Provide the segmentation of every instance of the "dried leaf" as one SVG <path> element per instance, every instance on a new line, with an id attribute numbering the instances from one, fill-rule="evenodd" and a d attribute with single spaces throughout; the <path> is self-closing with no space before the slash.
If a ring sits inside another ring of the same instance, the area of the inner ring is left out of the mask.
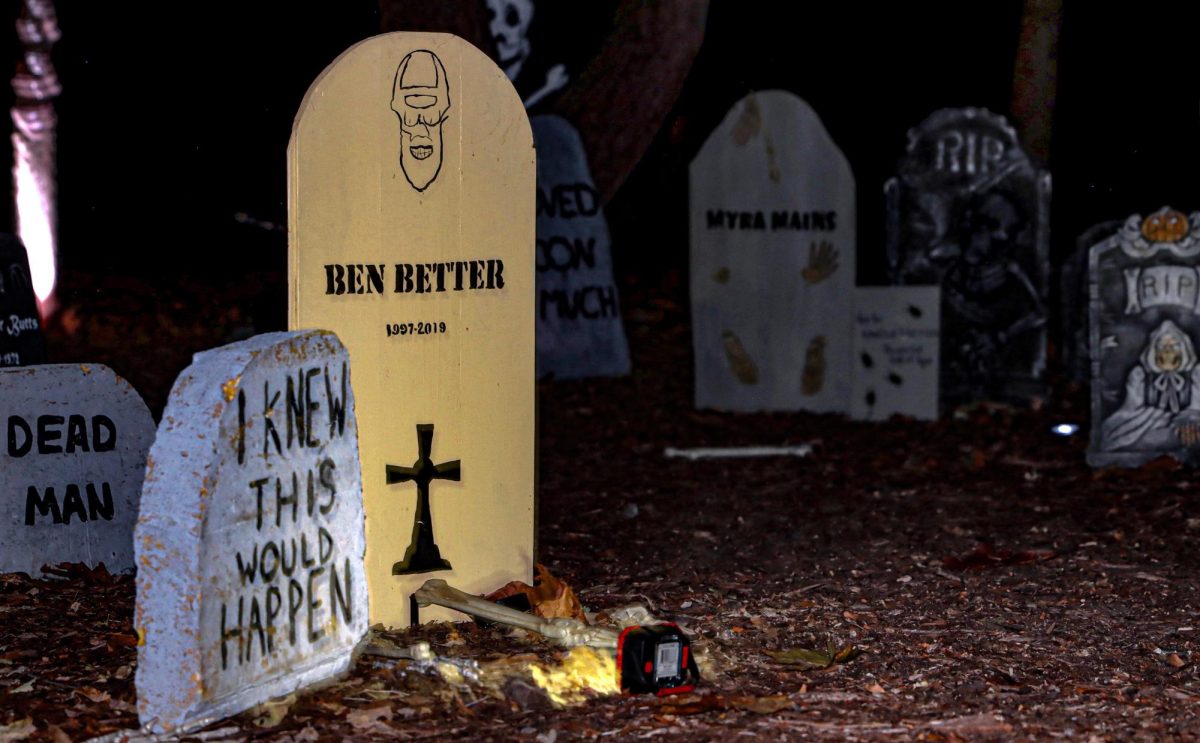
<path id="1" fill-rule="evenodd" d="M 308 726 L 301 730 L 279 739 L 281 743 L 287 742 L 290 743 L 314 743 L 320 739 L 320 735 L 312 726 Z"/>
<path id="2" fill-rule="evenodd" d="M 55 743 L 72 743 L 70 736 L 60 727 L 51 723 L 47 728 L 47 732 Z"/>
<path id="3" fill-rule="evenodd" d="M 109 702 L 110 698 L 109 694 L 96 689 L 92 687 L 85 686 L 77 690 L 76 693 L 95 703 Z"/>
<path id="4" fill-rule="evenodd" d="M 1056 557 L 1057 553 L 1052 550 L 1026 550 L 1022 551 L 1002 550 L 997 550 L 987 543 L 981 543 L 976 545 L 972 552 L 962 556 L 949 556 L 943 559 L 943 566 L 948 569 L 958 571 L 981 570 L 997 566 L 1005 566 L 1026 564 L 1043 561 Z"/>
<path id="5" fill-rule="evenodd" d="M 832 655 L 825 651 L 818 651 L 801 648 L 791 648 L 783 651 L 775 651 L 769 650 L 764 652 L 777 662 L 788 665 L 794 665 L 806 670 L 827 668 L 833 664 L 834 660 Z"/>
<path id="6" fill-rule="evenodd" d="M 531 586 L 520 581 L 512 581 L 484 598 L 493 601 L 499 601 L 514 595 L 524 595 L 528 600 L 534 614 L 547 619 L 561 617 L 587 622 L 587 618 L 581 604 L 573 590 L 554 576 L 542 565 L 538 563 L 536 570 L 535 586 Z"/>
<path id="7" fill-rule="evenodd" d="M 738 696 L 730 698 L 731 706 L 737 709 L 763 714 L 769 714 L 794 707 L 792 700 L 786 695 L 758 696 Z"/>
<path id="8" fill-rule="evenodd" d="M 847 645 L 836 652 L 833 657 L 834 663 L 844 664 L 856 658 L 861 654 L 861 650 L 852 645 Z"/>
<path id="9" fill-rule="evenodd" d="M 0 726 L 0 743 L 13 743 L 24 740 L 34 734 L 37 730 L 30 717 L 12 723 Z"/>
<path id="10" fill-rule="evenodd" d="M 763 714 L 769 714 L 793 707 L 795 703 L 786 695 L 776 695 L 759 697 L 746 695 L 728 696 L 720 694 L 690 694 L 672 698 L 661 706 L 661 713 L 673 715 L 690 715 L 734 709 Z"/>
<path id="11" fill-rule="evenodd" d="M 375 729 L 383 723 L 392 719 L 393 713 L 391 707 L 387 705 L 355 709 L 346 714 L 346 721 L 358 730 Z"/>
<path id="12" fill-rule="evenodd" d="M 270 700 L 259 705 L 252 712 L 254 725 L 260 728 L 273 728 L 279 725 L 286 717 L 291 707 L 297 700 L 295 693 L 282 698 Z"/>
<path id="13" fill-rule="evenodd" d="M 941 720 L 933 721 L 924 726 L 935 731 L 965 737 L 973 736 L 1004 735 L 1011 734 L 1013 727 L 1001 719 L 990 713 L 982 713 Z"/>

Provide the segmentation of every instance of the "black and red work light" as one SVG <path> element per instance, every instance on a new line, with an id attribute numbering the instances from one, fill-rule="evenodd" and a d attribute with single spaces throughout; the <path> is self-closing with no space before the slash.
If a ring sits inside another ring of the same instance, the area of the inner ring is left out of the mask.
<path id="1" fill-rule="evenodd" d="M 691 691 L 699 680 L 699 672 L 691 652 L 688 638 L 675 623 L 658 624 L 627 627 L 620 635 L 617 648 L 617 667 L 621 691 L 631 693 L 654 693 L 660 696 Z"/>

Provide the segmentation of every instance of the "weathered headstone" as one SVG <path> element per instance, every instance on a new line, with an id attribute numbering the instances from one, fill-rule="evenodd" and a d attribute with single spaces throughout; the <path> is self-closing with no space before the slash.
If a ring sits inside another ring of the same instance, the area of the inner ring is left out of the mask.
<path id="1" fill-rule="evenodd" d="M 429 577 L 440 577 L 470 592 L 484 593 L 509 581 L 532 579 L 534 527 L 535 255 L 535 166 L 532 136 L 522 104 L 505 75 L 477 49 L 450 35 L 393 33 L 369 39 L 344 52 L 312 85 L 296 119 L 290 147 L 290 326 L 325 327 L 337 332 L 354 357 L 367 525 L 367 571 L 372 621 L 396 626 L 409 623 L 411 594 Z M 422 612 L 421 619 L 452 617 L 446 612 Z"/>
<path id="2" fill-rule="evenodd" d="M 690 259 L 696 406 L 737 411 L 776 410 L 849 411 L 856 242 L 855 183 L 849 164 L 809 105 L 785 90 L 754 93 L 737 103 L 707 140 L 690 166 Z"/>
<path id="3" fill-rule="evenodd" d="M 940 311 L 940 289 L 935 286 L 914 286 L 910 287 L 860 287 L 855 290 L 855 333 L 852 417 L 864 420 L 884 420 L 896 413 L 930 421 L 938 417 L 938 378 Z"/>
<path id="4" fill-rule="evenodd" d="M 5 444 L 0 452 L 0 490 L 6 501 L 6 514 L 0 521 L 0 572 L 24 572 L 41 577 L 43 565 L 79 561 L 93 567 L 101 563 L 114 573 L 133 569 L 133 532 L 138 513 L 146 456 L 155 435 L 154 421 L 138 393 L 108 367 L 98 364 L 64 364 L 0 370 L 0 420 Z"/>
<path id="5" fill-rule="evenodd" d="M 1135 466 L 1165 454 L 1195 466 L 1200 460 L 1200 334 L 1200 211 L 1187 216 L 1167 207 L 1145 218 L 1131 216 L 1117 234 L 1091 248 L 1089 259 L 1091 357 L 1092 369 L 1092 427 L 1088 461 L 1093 466 Z"/>
<path id="6" fill-rule="evenodd" d="M 1037 170 L 1018 144 L 1015 131 L 1002 117 L 980 108 L 938 110 L 910 132 L 906 153 L 900 163 L 898 176 L 887 183 L 887 251 L 893 283 L 942 285 L 941 397 L 944 407 L 985 398 L 1024 400 L 1044 393 L 1048 281 L 1048 241 L 1050 174 Z"/>
<path id="7" fill-rule="evenodd" d="M 537 153 L 537 376 L 553 375 L 557 378 L 624 375 L 630 371 L 629 351 L 621 319 L 617 290 L 614 281 L 608 228 L 578 133 L 566 120 L 556 116 L 538 116 L 530 119 Z"/>
<path id="8" fill-rule="evenodd" d="M 135 625 L 145 642 L 140 646 L 136 680 L 140 721 L 162 732 L 202 718 L 226 716 L 339 673 L 348 667 L 352 652 L 367 628 L 367 599 L 363 565 L 364 529 L 354 396 L 350 384 L 349 355 L 335 335 L 322 331 L 266 334 L 198 354 L 175 382 L 147 463 L 145 488 L 135 537 L 138 569 Z"/>
<path id="9" fill-rule="evenodd" d="M 1064 371 L 1070 379 L 1085 383 L 1090 377 L 1091 370 L 1088 347 L 1089 343 L 1089 315 L 1088 263 L 1090 248 L 1105 239 L 1117 233 L 1123 224 L 1122 220 L 1108 220 L 1090 227 L 1077 238 L 1074 250 L 1063 264 L 1060 279 L 1060 302 L 1061 352 Z"/>
<path id="10" fill-rule="evenodd" d="M 26 249 L 18 238 L 10 234 L 0 233 L 0 367 L 25 366 L 44 363 L 46 359 L 45 339 L 41 326 L 36 297 L 33 291 Z"/>

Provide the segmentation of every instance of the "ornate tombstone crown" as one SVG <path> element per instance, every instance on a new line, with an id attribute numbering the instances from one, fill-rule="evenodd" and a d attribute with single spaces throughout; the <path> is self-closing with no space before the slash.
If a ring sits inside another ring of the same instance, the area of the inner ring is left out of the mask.
<path id="1" fill-rule="evenodd" d="M 1189 233 L 1189 220 L 1182 212 L 1165 207 L 1145 218 L 1141 225 L 1140 232 L 1148 240 L 1152 242 L 1177 242 Z"/>

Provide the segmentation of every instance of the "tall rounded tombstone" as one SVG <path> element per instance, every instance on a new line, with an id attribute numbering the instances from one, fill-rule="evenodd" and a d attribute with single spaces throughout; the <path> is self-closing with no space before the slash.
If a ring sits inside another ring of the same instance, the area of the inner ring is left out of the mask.
<path id="1" fill-rule="evenodd" d="M 1188 215 L 1166 207 L 1145 217 L 1131 215 L 1116 234 L 1090 247 L 1088 267 L 1092 429 L 1087 459 L 1092 466 L 1137 466 L 1166 454 L 1193 466 L 1200 463 L 1200 298 L 1200 211 Z"/>
<path id="2" fill-rule="evenodd" d="M 111 572 L 127 572 L 134 567 L 133 531 L 138 515 L 146 457 L 155 436 L 154 420 L 142 399 L 129 383 L 101 364 L 63 364 L 0 369 L 0 421 L 5 441 L 0 454 L 0 491 L 6 498 L 6 514 L 0 520 L 0 572 L 24 572 L 41 577 L 43 566 L 66 562 L 81 562 L 93 567 L 103 563 Z"/>
<path id="3" fill-rule="evenodd" d="M 0 233 L 0 367 L 25 366 L 44 363 L 46 359 L 45 339 L 32 282 L 27 252 L 20 239 L 14 235 Z"/>
<path id="4" fill-rule="evenodd" d="M 736 104 L 709 137 L 690 166 L 690 259 L 696 405 L 733 411 L 788 410 L 848 412 L 850 399 L 852 308 L 856 253 L 855 181 L 850 166 L 810 106 L 790 92 L 775 90 L 751 94 Z"/>
<path id="5" fill-rule="evenodd" d="M 1038 170 L 1020 146 L 1015 130 L 1003 117 L 981 108 L 940 109 L 909 131 L 907 147 L 898 167 L 898 175 L 886 182 L 888 271 L 894 284 L 942 286 L 940 395 L 943 408 L 987 398 L 1023 401 L 1045 394 L 1049 269 L 1049 235 L 1050 173 Z"/>
<path id="6" fill-rule="evenodd" d="M 269 333 L 198 354 L 174 383 L 146 468 L 146 483 L 135 538 L 138 573 L 135 624 L 144 642 L 139 648 L 136 680 L 140 720 L 157 731 L 170 731 L 204 718 L 227 716 L 344 671 L 367 627 L 367 594 L 363 565 L 364 543 L 357 428 L 348 353 L 334 334 L 324 331 Z"/>
<path id="7" fill-rule="evenodd" d="M 345 52 L 313 83 L 296 118 L 289 150 L 290 240 L 289 250 L 290 326 L 326 327 L 337 332 L 354 357 L 366 512 L 367 569 L 372 621 L 396 627 L 410 622 L 410 595 L 429 577 L 443 578 L 466 591 L 481 593 L 532 574 L 534 526 L 534 275 L 535 161 L 531 130 L 522 104 L 503 72 L 481 52 L 453 35 L 394 33 L 368 39 Z M 431 610 L 419 618 L 452 617 L 452 611 Z"/>
<path id="8" fill-rule="evenodd" d="M 628 375 L 631 363 L 614 280 L 610 237 L 600 198 L 589 170 L 587 155 L 577 131 L 564 119 L 550 114 L 531 118 L 537 156 L 537 371 L 538 377 L 569 378 Z"/>

